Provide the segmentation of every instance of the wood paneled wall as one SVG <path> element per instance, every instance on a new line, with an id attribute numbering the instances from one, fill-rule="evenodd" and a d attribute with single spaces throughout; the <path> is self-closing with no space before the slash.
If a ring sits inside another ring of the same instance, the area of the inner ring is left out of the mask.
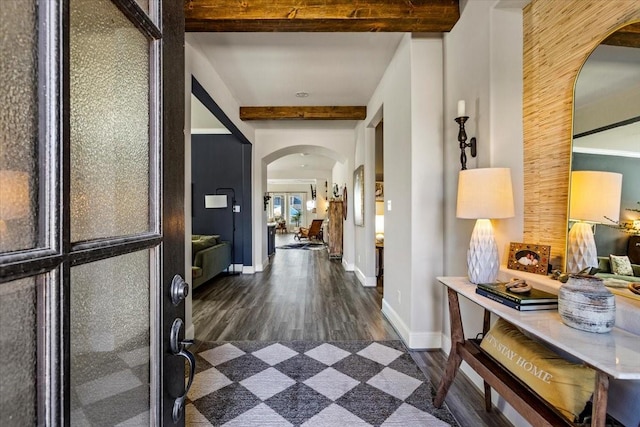
<path id="1" fill-rule="evenodd" d="M 551 261 L 554 266 L 564 266 L 568 212 L 568 186 L 570 173 L 573 106 L 573 91 L 576 78 L 583 63 L 596 46 L 612 32 L 627 23 L 640 20 L 640 2 L 636 0 L 533 0 L 524 10 L 524 50 L 523 65 L 524 91 L 523 95 L 524 149 L 524 241 L 551 245 Z"/>

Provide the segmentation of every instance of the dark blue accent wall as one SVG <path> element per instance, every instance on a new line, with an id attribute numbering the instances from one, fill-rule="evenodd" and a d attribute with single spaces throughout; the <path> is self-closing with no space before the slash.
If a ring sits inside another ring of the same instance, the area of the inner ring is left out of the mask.
<path id="1" fill-rule="evenodd" d="M 236 204 L 240 206 L 240 212 L 235 214 L 235 250 L 233 262 L 252 267 L 252 231 L 251 212 L 252 174 L 252 144 L 239 130 L 197 80 L 192 75 L 192 92 L 232 134 L 222 135 L 200 135 L 192 134 L 192 234 L 220 234 L 223 240 L 232 241 L 232 223 L 231 198 L 228 199 L 229 205 L 228 209 L 204 209 L 204 195 L 216 194 L 216 188 L 233 188 L 235 192 Z"/>
<path id="2" fill-rule="evenodd" d="M 192 230 L 193 234 L 220 234 L 223 240 L 232 241 L 232 224 L 231 197 L 229 196 L 229 207 L 225 209 L 205 209 L 204 204 L 205 195 L 216 194 L 216 188 L 233 188 L 235 192 L 236 204 L 240 206 L 240 213 L 234 213 L 236 226 L 234 263 L 240 263 L 246 266 L 252 265 L 251 210 L 251 144 L 242 144 L 234 135 L 192 135 L 192 157 L 193 207 Z M 227 190 L 219 194 L 230 194 Z"/>
<path id="3" fill-rule="evenodd" d="M 623 174 L 621 205 L 621 218 L 627 218 L 638 219 L 638 214 L 624 210 L 628 208 L 638 208 L 637 204 L 640 199 L 640 159 L 635 158 L 578 153 L 573 153 L 572 171 L 586 170 L 616 172 Z M 596 245 L 599 256 L 607 256 L 611 254 L 620 255 L 626 254 L 629 235 L 606 226 L 597 225 L 595 236 Z M 594 203 L 598 203 L 598 194 L 593 194 Z"/>

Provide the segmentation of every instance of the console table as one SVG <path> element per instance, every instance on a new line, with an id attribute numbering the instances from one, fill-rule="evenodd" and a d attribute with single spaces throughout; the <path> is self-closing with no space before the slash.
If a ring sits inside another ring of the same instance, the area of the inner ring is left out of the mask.
<path id="1" fill-rule="evenodd" d="M 438 280 L 447 287 L 451 328 L 451 349 L 443 377 L 440 381 L 434 403 L 437 408 L 441 406 L 463 359 L 485 380 L 485 403 L 489 411 L 491 407 L 491 388 L 495 389 L 508 403 L 533 425 L 573 425 L 547 404 L 521 382 L 513 377 L 499 364 L 481 350 L 476 340 L 465 339 L 462 323 L 458 295 L 462 296 L 484 308 L 483 334 L 489 330 L 491 313 L 495 314 L 537 338 L 575 357 L 596 371 L 596 381 L 593 399 L 592 427 L 605 427 L 609 379 L 640 380 L 640 336 L 615 327 L 611 332 L 604 334 L 589 333 L 571 328 L 562 323 L 557 311 L 543 311 L 521 312 L 510 308 L 475 293 L 476 286 L 470 283 L 466 277 L 439 277 Z"/>

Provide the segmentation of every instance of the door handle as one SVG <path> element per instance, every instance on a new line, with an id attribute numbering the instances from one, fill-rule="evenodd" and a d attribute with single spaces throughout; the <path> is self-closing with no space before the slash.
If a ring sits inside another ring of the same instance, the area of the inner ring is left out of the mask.
<path id="1" fill-rule="evenodd" d="M 183 395 L 179 396 L 174 402 L 172 414 L 173 423 L 177 423 L 182 418 L 184 411 L 184 404 L 188 393 L 193 383 L 195 373 L 196 363 L 194 355 L 185 348 L 193 344 L 193 340 L 179 340 L 179 334 L 184 324 L 183 320 L 179 318 L 176 318 L 171 328 L 170 343 L 172 354 L 176 356 L 185 358 L 189 364 L 189 379 Z"/>

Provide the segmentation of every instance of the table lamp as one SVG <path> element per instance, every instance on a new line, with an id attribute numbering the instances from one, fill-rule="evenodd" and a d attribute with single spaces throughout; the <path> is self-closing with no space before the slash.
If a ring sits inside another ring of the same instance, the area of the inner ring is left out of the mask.
<path id="1" fill-rule="evenodd" d="M 616 173 L 596 171 L 574 171 L 571 175 L 571 189 L 569 213 L 569 220 L 576 221 L 572 226 L 568 236 L 567 257 L 567 271 L 571 273 L 577 273 L 589 267 L 598 267 L 597 251 L 592 228 L 592 223 L 614 222 L 619 219 L 620 209 L 622 178 L 622 174 Z"/>
<path id="2" fill-rule="evenodd" d="M 509 218 L 514 216 L 514 204 L 510 168 L 482 168 L 481 169 L 461 170 L 459 174 L 456 217 L 477 220 L 471 238 L 467 256 L 469 280 L 473 283 L 492 283 L 497 279 L 500 263 L 497 247 L 494 236 L 491 219 Z"/>

